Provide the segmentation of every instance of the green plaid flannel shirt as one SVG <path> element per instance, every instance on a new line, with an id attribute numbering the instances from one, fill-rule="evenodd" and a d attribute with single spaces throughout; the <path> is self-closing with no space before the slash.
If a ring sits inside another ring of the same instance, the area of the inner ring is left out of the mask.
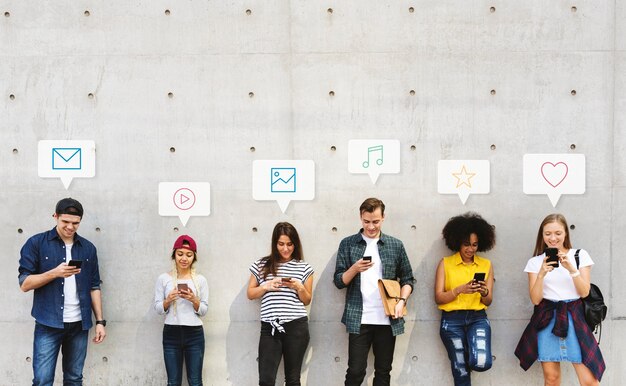
<path id="1" fill-rule="evenodd" d="M 363 257 L 366 247 L 366 243 L 361 234 L 362 230 L 358 233 L 345 238 L 341 241 L 337 254 L 334 281 L 335 286 L 340 289 L 347 287 L 345 305 L 342 320 L 349 334 L 360 334 L 362 312 L 362 296 L 360 288 L 361 278 L 359 273 L 347 286 L 343 283 L 342 276 L 356 261 Z M 381 233 L 378 248 L 383 268 L 382 278 L 399 280 L 401 287 L 408 284 L 413 288 L 414 279 L 411 266 L 403 244 L 399 239 Z M 391 328 L 394 336 L 404 333 L 404 318 L 391 319 Z"/>

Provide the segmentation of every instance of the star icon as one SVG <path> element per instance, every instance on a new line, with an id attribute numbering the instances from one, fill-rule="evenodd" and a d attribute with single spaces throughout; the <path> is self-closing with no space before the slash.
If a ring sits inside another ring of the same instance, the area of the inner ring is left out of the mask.
<path id="1" fill-rule="evenodd" d="M 457 180 L 456 188 L 457 187 L 458 188 L 463 185 L 467 185 L 470 188 L 472 188 L 471 183 L 471 179 L 477 174 L 475 173 L 469 173 L 466 171 L 466 167 L 467 166 L 463 165 L 461 171 L 457 173 L 452 173 L 452 174 Z"/>

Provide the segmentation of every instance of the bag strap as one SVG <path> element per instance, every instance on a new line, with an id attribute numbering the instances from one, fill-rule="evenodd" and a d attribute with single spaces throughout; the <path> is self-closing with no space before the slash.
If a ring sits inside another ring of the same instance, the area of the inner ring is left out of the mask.
<path id="1" fill-rule="evenodd" d="M 577 249 L 575 253 L 575 257 L 577 269 L 579 269 L 579 255 L 580 249 Z"/>
<path id="2" fill-rule="evenodd" d="M 601 322 L 596 326 L 595 331 L 591 331 L 594 333 L 599 333 L 598 345 L 600 344 L 602 333 L 602 324 Z M 579 255 L 580 249 L 577 249 L 575 253 L 575 257 L 577 269 L 579 269 Z"/>

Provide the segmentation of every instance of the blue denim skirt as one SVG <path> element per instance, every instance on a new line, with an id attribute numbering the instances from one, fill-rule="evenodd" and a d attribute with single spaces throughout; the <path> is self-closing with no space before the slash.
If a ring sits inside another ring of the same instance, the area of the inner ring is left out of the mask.
<path id="1" fill-rule="evenodd" d="M 547 327 L 538 332 L 538 361 L 543 362 L 555 362 L 568 361 L 572 363 L 582 363 L 582 358 L 580 346 L 575 330 L 572 318 L 568 311 L 568 333 L 566 337 L 562 338 L 553 334 L 552 330 L 555 324 L 556 314 L 555 310 L 553 316 Z"/>

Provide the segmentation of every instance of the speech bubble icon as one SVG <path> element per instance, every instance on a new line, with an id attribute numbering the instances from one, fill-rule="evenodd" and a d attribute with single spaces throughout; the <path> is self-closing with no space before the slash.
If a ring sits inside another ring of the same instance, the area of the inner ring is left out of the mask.
<path id="1" fill-rule="evenodd" d="M 375 184 L 380 174 L 387 173 L 392 174 L 396 174 L 400 172 L 400 140 L 369 140 L 355 139 L 348 142 L 348 169 L 351 174 L 368 174 L 373 184 Z"/>
<path id="2" fill-rule="evenodd" d="M 178 216 L 181 222 L 185 228 L 188 221 L 191 216 L 210 216 L 210 183 L 206 182 L 160 182 L 158 187 L 159 215 L 164 216 Z"/>
<path id="3" fill-rule="evenodd" d="M 488 194 L 490 191 L 490 164 L 488 160 L 440 160 L 438 163 L 438 193 L 443 194 L 457 194 L 464 206 L 470 194 Z"/>
<path id="4" fill-rule="evenodd" d="M 257 160 L 253 162 L 253 198 L 258 201 L 275 200 L 284 214 L 289 204 L 293 200 L 313 200 L 315 196 L 315 163 L 311 160 Z"/>
<path id="5" fill-rule="evenodd" d="M 556 206 L 562 194 L 584 194 L 586 188 L 585 181 L 586 177 L 585 164 L 585 156 L 581 154 L 525 154 L 523 158 L 523 190 L 525 194 L 547 194 L 553 206 Z"/>
<path id="6" fill-rule="evenodd" d="M 73 178 L 90 178 L 95 176 L 95 155 L 96 149 L 94 140 L 42 140 L 38 142 L 38 176 L 44 178 L 60 178 L 66 190 L 68 190 Z"/>

